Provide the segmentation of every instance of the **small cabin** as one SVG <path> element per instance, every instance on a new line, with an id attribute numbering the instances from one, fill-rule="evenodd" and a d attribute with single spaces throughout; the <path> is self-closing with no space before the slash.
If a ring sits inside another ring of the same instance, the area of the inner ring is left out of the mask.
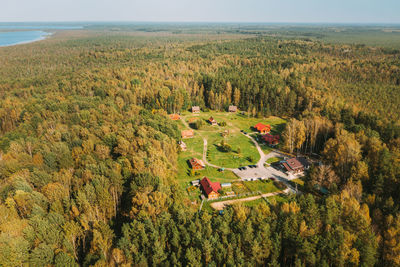
<path id="1" fill-rule="evenodd" d="M 194 136 L 194 130 L 185 130 L 181 131 L 181 136 L 183 139 L 188 138 L 193 138 Z"/>
<path id="2" fill-rule="evenodd" d="M 186 151 L 187 150 L 187 146 L 186 145 L 183 141 L 179 141 L 179 146 L 181 150 L 182 151 Z"/>
<path id="3" fill-rule="evenodd" d="M 171 120 L 177 121 L 175 120 L 180 120 L 180 115 L 178 114 L 170 114 L 169 116 Z"/>
<path id="4" fill-rule="evenodd" d="M 200 107 L 198 106 L 192 106 L 192 113 L 197 114 L 201 113 L 200 112 Z"/>
<path id="5" fill-rule="evenodd" d="M 198 180 L 195 180 L 191 181 L 192 186 L 199 186 L 200 182 L 199 178 Z"/>
<path id="6" fill-rule="evenodd" d="M 208 121 L 212 126 L 214 126 L 218 125 L 217 121 L 212 117 L 210 117 Z"/>
<path id="7" fill-rule="evenodd" d="M 205 169 L 205 165 L 203 161 L 199 159 L 195 158 L 191 158 L 189 161 L 190 167 L 194 170 L 201 170 Z"/>
<path id="8" fill-rule="evenodd" d="M 231 105 L 230 105 L 228 109 L 229 112 L 232 113 L 236 113 L 238 109 L 237 106 Z"/>

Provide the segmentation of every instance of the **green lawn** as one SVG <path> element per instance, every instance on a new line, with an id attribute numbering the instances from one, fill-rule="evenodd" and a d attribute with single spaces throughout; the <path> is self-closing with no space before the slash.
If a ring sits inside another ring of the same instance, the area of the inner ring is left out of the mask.
<path id="1" fill-rule="evenodd" d="M 257 192 L 259 191 L 264 194 L 264 193 L 268 193 L 280 191 L 275 185 L 274 185 L 272 180 L 266 180 L 260 181 L 262 180 L 256 180 L 258 181 L 254 181 L 244 182 L 244 185 L 247 187 L 249 191 L 253 192 Z"/>
<path id="2" fill-rule="evenodd" d="M 183 139 L 187 146 L 187 151 L 181 152 L 178 159 L 178 172 L 177 179 L 179 184 L 185 189 L 190 185 L 190 181 L 203 178 L 205 175 L 212 181 L 217 181 L 221 183 L 228 182 L 233 182 L 239 178 L 233 173 L 229 171 L 219 172 L 216 168 L 208 167 L 204 170 L 198 171 L 198 175 L 192 176 L 191 170 L 188 164 L 188 160 L 193 157 L 202 159 L 204 143 L 202 138 L 206 138 L 208 142 L 207 153 L 207 161 L 212 164 L 227 168 L 235 168 L 255 163 L 261 158 L 253 142 L 239 131 L 243 130 L 249 133 L 252 132 L 251 127 L 260 122 L 272 125 L 272 133 L 279 133 L 284 129 L 286 121 L 283 119 L 275 117 L 265 118 L 252 118 L 239 114 L 231 114 L 227 112 L 202 112 L 198 115 L 194 115 L 186 111 L 181 114 L 185 121 L 188 125 L 196 120 L 204 120 L 204 125 L 199 130 L 195 130 L 195 137 L 190 139 Z M 238 194 L 254 191 L 260 191 L 264 193 L 279 191 L 271 181 L 255 181 L 251 182 L 246 182 L 245 186 L 241 187 L 233 185 L 231 190 Z M 223 139 L 228 144 L 232 147 L 232 152 L 224 152 L 219 149 L 219 145 Z M 211 126 L 207 121 L 211 116 L 219 122 L 225 121 L 227 126 Z M 187 194 L 190 199 L 197 199 L 200 194 L 200 190 L 196 190 Z M 180 130 L 188 129 L 182 121 L 176 121 Z M 264 153 L 269 153 L 272 149 L 265 145 L 261 144 Z M 223 138 L 222 134 L 228 129 L 229 135 Z M 240 154 L 237 152 L 240 147 Z"/>
<path id="3" fill-rule="evenodd" d="M 211 117 L 215 118 L 219 122 L 224 121 L 228 124 L 225 128 L 230 129 L 235 128 L 239 130 L 243 130 L 248 133 L 253 132 L 252 127 L 258 123 L 262 123 L 271 125 L 271 134 L 279 134 L 283 131 L 286 124 L 286 120 L 281 118 L 272 116 L 267 118 L 258 118 L 248 117 L 247 115 L 243 115 L 239 113 L 233 114 L 226 112 L 217 112 L 212 111 L 208 112 L 202 112 L 198 115 L 193 115 L 189 113 L 183 113 L 187 122 L 191 119 L 202 119 L 205 121 Z M 203 128 L 207 130 L 212 130 L 216 128 L 222 128 L 218 126 L 212 126 L 208 124 Z"/>
<path id="4" fill-rule="evenodd" d="M 278 117 L 260 118 L 254 118 L 245 116 L 247 115 L 242 115 L 238 113 L 238 114 L 227 117 L 230 118 L 226 121 L 230 122 L 241 130 L 245 130 L 244 131 L 249 133 L 255 131 L 251 128 L 258 123 L 268 124 L 271 125 L 271 133 L 274 134 L 280 134 L 283 130 L 285 126 L 286 122 L 287 121 L 283 119 Z"/>
<path id="5" fill-rule="evenodd" d="M 282 160 L 283 160 L 283 158 L 277 157 L 271 157 L 273 158 L 269 158 L 266 162 L 270 164 L 278 162 Z"/>
<path id="6" fill-rule="evenodd" d="M 192 177 L 191 173 L 191 169 L 188 164 L 188 160 L 192 157 L 191 156 L 185 157 L 180 156 L 178 160 L 178 172 L 177 179 L 179 184 L 184 188 L 186 188 L 192 180 L 200 179 L 204 177 L 204 176 L 208 177 L 212 181 L 217 181 L 221 183 L 227 182 L 231 182 L 238 179 L 238 178 L 233 172 L 225 170 L 224 172 L 220 172 L 216 169 L 208 166 L 204 170 L 196 171 L 200 174 Z"/>
<path id="7" fill-rule="evenodd" d="M 214 164 L 218 166 L 229 168 L 235 168 L 248 165 L 257 163 L 260 158 L 260 156 L 253 142 L 248 138 L 239 132 L 235 132 L 224 138 L 219 135 L 211 134 L 207 136 L 208 141 L 208 145 L 207 158 L 208 162 Z M 223 152 L 219 150 L 219 145 L 223 139 L 228 144 L 232 147 L 232 152 Z M 240 154 L 236 153 L 240 147 Z"/>

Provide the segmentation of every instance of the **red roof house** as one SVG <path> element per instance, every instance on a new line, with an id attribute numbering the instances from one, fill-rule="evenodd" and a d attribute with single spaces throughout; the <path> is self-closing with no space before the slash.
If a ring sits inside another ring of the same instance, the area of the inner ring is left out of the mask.
<path id="1" fill-rule="evenodd" d="M 269 133 L 271 129 L 271 126 L 269 125 L 265 125 L 261 123 L 259 123 L 255 125 L 254 128 L 259 132 L 263 134 Z"/>
<path id="2" fill-rule="evenodd" d="M 209 121 L 210 124 L 214 126 L 219 124 L 217 122 L 213 117 L 210 117 L 208 121 Z"/>
<path id="3" fill-rule="evenodd" d="M 171 120 L 179 120 L 180 119 L 180 115 L 178 114 L 170 114 L 169 116 Z"/>
<path id="4" fill-rule="evenodd" d="M 219 197 L 218 189 L 219 191 L 221 188 L 221 184 L 218 182 L 211 182 L 208 177 L 204 177 L 200 182 L 202 188 L 205 194 L 207 195 L 208 199 L 214 199 Z"/>
<path id="5" fill-rule="evenodd" d="M 262 138 L 264 141 L 270 145 L 277 145 L 279 142 L 280 136 L 278 135 L 265 134 Z"/>
<path id="6" fill-rule="evenodd" d="M 182 130 L 181 133 L 181 137 L 184 138 L 190 138 L 194 137 L 194 131 L 192 130 Z"/>

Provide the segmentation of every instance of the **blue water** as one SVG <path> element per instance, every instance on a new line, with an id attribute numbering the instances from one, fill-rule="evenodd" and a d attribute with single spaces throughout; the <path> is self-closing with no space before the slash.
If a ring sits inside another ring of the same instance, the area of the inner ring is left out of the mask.
<path id="1" fill-rule="evenodd" d="M 10 30 L 44 30 L 42 31 L 49 30 L 65 30 L 82 29 L 84 24 L 82 23 L 49 23 L 27 22 L 0 22 L 0 28 L 1 30 L 5 29 Z"/>
<path id="2" fill-rule="evenodd" d="M 0 30 L 0 47 L 5 46 L 9 46 L 26 43 L 42 40 L 46 38 L 46 36 L 50 35 L 51 34 L 43 31 L 21 31 L 5 32 L 1 32 Z"/>
<path id="3" fill-rule="evenodd" d="M 31 30 L 44 30 L 49 29 L 58 30 L 56 29 L 63 30 L 81 29 L 84 27 L 80 26 L 66 26 L 46 25 L 12 25 L 14 24 L 4 25 L 4 23 L 2 24 L 0 24 L 0 29 L 15 29 L 22 30 L 20 29 Z"/>

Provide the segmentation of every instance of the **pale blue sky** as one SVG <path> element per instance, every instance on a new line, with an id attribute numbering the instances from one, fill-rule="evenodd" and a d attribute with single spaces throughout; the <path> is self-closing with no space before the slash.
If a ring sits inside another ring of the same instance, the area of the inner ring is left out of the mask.
<path id="1" fill-rule="evenodd" d="M 212 22 L 302 22 L 353 23 L 400 23 L 400 0 L 0 0 L 0 21 L 4 22 L 27 21 L 135 21 Z"/>

